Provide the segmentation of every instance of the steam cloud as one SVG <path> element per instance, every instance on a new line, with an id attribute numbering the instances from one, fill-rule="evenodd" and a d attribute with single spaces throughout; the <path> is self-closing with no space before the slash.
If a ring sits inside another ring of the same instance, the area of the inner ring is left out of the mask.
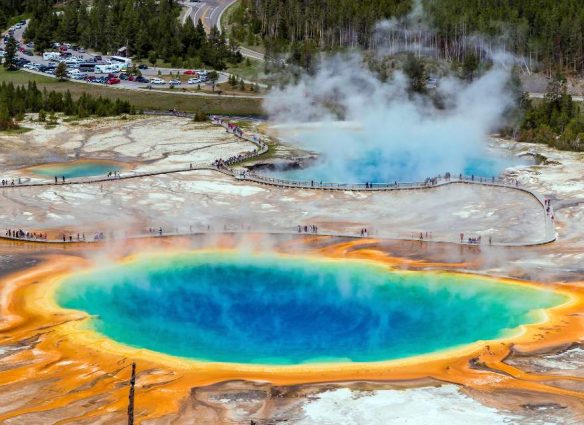
<path id="1" fill-rule="evenodd" d="M 309 131 L 300 131 L 297 143 L 321 154 L 320 164 L 312 169 L 310 178 L 332 181 L 374 182 L 417 181 L 449 172 L 457 174 L 476 171 L 486 177 L 491 169 L 501 171 L 496 167 L 476 164 L 484 161 L 487 136 L 496 128 L 506 110 L 513 104 L 506 86 L 510 74 L 509 58 L 502 55 L 493 59 L 493 68 L 471 83 L 465 83 L 453 77 L 442 78 L 437 90 L 448 106 L 442 110 L 423 97 L 408 95 L 408 78 L 398 70 L 389 81 L 383 82 L 364 63 L 362 53 L 341 54 L 323 59 L 314 75 L 304 75 L 297 83 L 272 92 L 265 100 L 265 106 L 273 123 L 285 127 L 287 123 L 292 127 L 315 121 L 320 124 L 311 126 Z M 339 115 L 343 117 L 344 123 L 339 122 Z"/>

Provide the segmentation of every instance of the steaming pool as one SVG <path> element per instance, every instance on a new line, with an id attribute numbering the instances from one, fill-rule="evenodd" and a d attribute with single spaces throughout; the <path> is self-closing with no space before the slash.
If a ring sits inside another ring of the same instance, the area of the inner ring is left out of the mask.
<path id="1" fill-rule="evenodd" d="M 109 172 L 122 171 L 127 168 L 126 164 L 114 161 L 96 160 L 80 160 L 76 161 L 52 163 L 40 165 L 28 168 L 29 171 L 38 176 L 48 177 L 52 177 L 56 176 L 60 178 L 63 176 L 67 178 L 102 176 L 106 176 Z"/>
<path id="2" fill-rule="evenodd" d="M 270 127 L 281 140 L 292 146 L 298 146 L 318 154 L 318 159 L 290 166 L 285 164 L 258 168 L 257 172 L 266 176 L 288 180 L 305 181 L 311 180 L 336 183 L 365 183 L 421 182 L 430 177 L 435 177 L 449 172 L 455 176 L 459 175 L 489 178 L 501 175 L 507 168 L 519 166 L 532 165 L 536 162 L 531 158 L 513 156 L 490 148 L 487 140 L 468 140 L 463 129 L 445 139 L 439 126 L 435 129 L 431 124 L 428 128 L 419 123 L 417 128 L 400 129 L 396 128 L 388 129 L 385 133 L 373 132 L 364 124 L 357 122 L 341 121 L 337 122 L 285 125 L 278 125 Z"/>
<path id="3" fill-rule="evenodd" d="M 219 251 L 213 252 L 142 256 L 123 263 L 74 275 L 61 282 L 55 293 L 57 303 L 64 308 L 84 311 L 92 316 L 86 323 L 91 329 L 122 344 L 202 361 L 253 364 L 288 365 L 315 362 L 371 362 L 395 359 L 433 352 L 479 341 L 511 336 L 520 325 L 542 321 L 542 310 L 566 302 L 565 296 L 522 285 L 516 285 L 480 277 L 433 272 L 394 272 L 379 263 L 270 255 L 245 255 Z"/>

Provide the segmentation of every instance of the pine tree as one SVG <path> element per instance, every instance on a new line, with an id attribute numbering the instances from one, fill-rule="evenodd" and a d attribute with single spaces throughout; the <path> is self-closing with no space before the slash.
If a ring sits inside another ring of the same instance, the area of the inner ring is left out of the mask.
<path id="1" fill-rule="evenodd" d="M 5 47 L 4 66 L 7 70 L 16 70 L 16 58 L 17 46 L 16 41 L 14 37 L 10 37 L 7 42 Z"/>
<path id="2" fill-rule="evenodd" d="M 60 62 L 56 68 L 55 71 L 55 76 L 59 81 L 63 81 L 67 79 L 67 67 L 65 63 L 64 62 Z"/>

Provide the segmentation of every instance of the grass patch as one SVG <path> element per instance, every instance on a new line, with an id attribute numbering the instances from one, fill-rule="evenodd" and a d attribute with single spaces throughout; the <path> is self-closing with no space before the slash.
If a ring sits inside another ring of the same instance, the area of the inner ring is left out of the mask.
<path id="1" fill-rule="evenodd" d="M 19 127 L 19 128 L 10 130 L 0 131 L 0 135 L 18 135 L 23 134 L 29 132 L 33 130 L 32 128 L 23 127 Z"/>
<path id="2" fill-rule="evenodd" d="M 202 112 L 208 114 L 235 115 L 250 115 L 254 116 L 263 115 L 261 99 L 245 98 L 238 99 L 222 97 L 217 95 L 201 96 L 192 96 L 181 94 L 178 89 L 176 94 L 151 91 L 142 91 L 112 88 L 102 85 L 81 83 L 69 81 L 59 82 L 55 79 L 41 75 L 20 71 L 7 71 L 2 68 L 0 72 L 0 82 L 11 82 L 18 85 L 26 85 L 30 81 L 36 81 L 38 88 L 63 92 L 69 90 L 75 99 L 79 97 L 84 93 L 111 99 L 127 100 L 139 110 L 166 110 L 175 108 L 180 111 L 191 112 Z"/>
<path id="3" fill-rule="evenodd" d="M 264 62 L 250 58 L 245 58 L 241 63 L 234 65 L 228 67 L 225 72 L 235 75 L 240 78 L 243 78 L 244 80 L 262 82 L 266 80 L 266 76 L 264 72 Z"/>
<path id="4" fill-rule="evenodd" d="M 271 141 L 267 143 L 268 147 L 268 150 L 264 153 L 260 155 L 245 161 L 238 163 L 238 165 L 242 165 L 243 166 L 247 165 L 252 164 L 260 160 L 264 160 L 264 161 L 272 158 L 275 156 L 276 152 L 277 143 Z"/>

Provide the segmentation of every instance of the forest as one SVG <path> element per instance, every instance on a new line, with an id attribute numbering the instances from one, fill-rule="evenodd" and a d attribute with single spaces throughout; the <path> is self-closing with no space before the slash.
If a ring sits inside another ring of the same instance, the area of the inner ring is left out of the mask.
<path id="1" fill-rule="evenodd" d="M 19 127 L 17 121 L 22 120 L 26 113 L 39 113 L 41 121 L 48 113 L 54 113 L 58 112 L 82 118 L 90 116 L 115 116 L 127 113 L 132 115 L 135 111 L 128 101 L 112 100 L 84 93 L 75 101 L 69 91 L 63 93 L 38 89 L 35 82 L 29 82 L 27 86 L 16 85 L 3 82 L 0 86 L 0 131 L 17 129 Z"/>
<path id="2" fill-rule="evenodd" d="M 104 53 L 114 53 L 121 47 L 127 47 L 129 56 L 139 59 L 147 59 L 154 63 L 159 59 L 169 63 L 173 66 L 198 67 L 206 65 L 219 70 L 224 69 L 228 63 L 236 63 L 242 60 L 240 53 L 229 46 L 224 36 L 214 29 L 207 35 L 201 22 L 195 26 L 190 18 L 183 25 L 179 20 L 180 8 L 175 0 L 93 0 L 90 8 L 87 0 L 69 0 L 58 13 L 51 0 L 28 0 L 32 18 L 24 36 L 27 41 L 33 41 L 37 50 L 41 51 L 49 48 L 52 42 L 56 41 L 73 43 Z"/>
<path id="3" fill-rule="evenodd" d="M 533 100 L 525 96 L 519 104 L 521 121 L 518 132 L 515 137 L 519 142 L 542 143 L 562 150 L 579 151 L 584 151 L 584 120 L 580 108 L 579 103 L 575 102 L 567 92 L 567 82 L 564 76 L 556 75 L 549 83 L 543 100 Z"/>
<path id="4" fill-rule="evenodd" d="M 232 16 L 232 28 L 230 36 L 242 43 L 255 44 L 260 40 L 273 52 L 303 48 L 328 49 L 359 46 L 367 48 L 382 43 L 415 43 L 430 47 L 446 59 L 461 62 L 469 52 L 481 58 L 484 50 L 501 49 L 524 56 L 525 66 L 531 69 L 541 64 L 549 71 L 558 66 L 566 72 L 582 72 L 584 65 L 584 2 L 580 0 L 499 0 L 495 1 L 475 0 L 421 0 L 422 9 L 414 9 L 414 0 L 377 0 L 362 2 L 343 0 L 241 0 Z M 401 40 L 407 36 L 411 40 Z"/>
<path id="5" fill-rule="evenodd" d="M 30 10 L 30 6 L 28 0 L 0 0 L 0 30 L 6 29 L 9 25 L 10 20 L 15 17 L 19 16 Z"/>

